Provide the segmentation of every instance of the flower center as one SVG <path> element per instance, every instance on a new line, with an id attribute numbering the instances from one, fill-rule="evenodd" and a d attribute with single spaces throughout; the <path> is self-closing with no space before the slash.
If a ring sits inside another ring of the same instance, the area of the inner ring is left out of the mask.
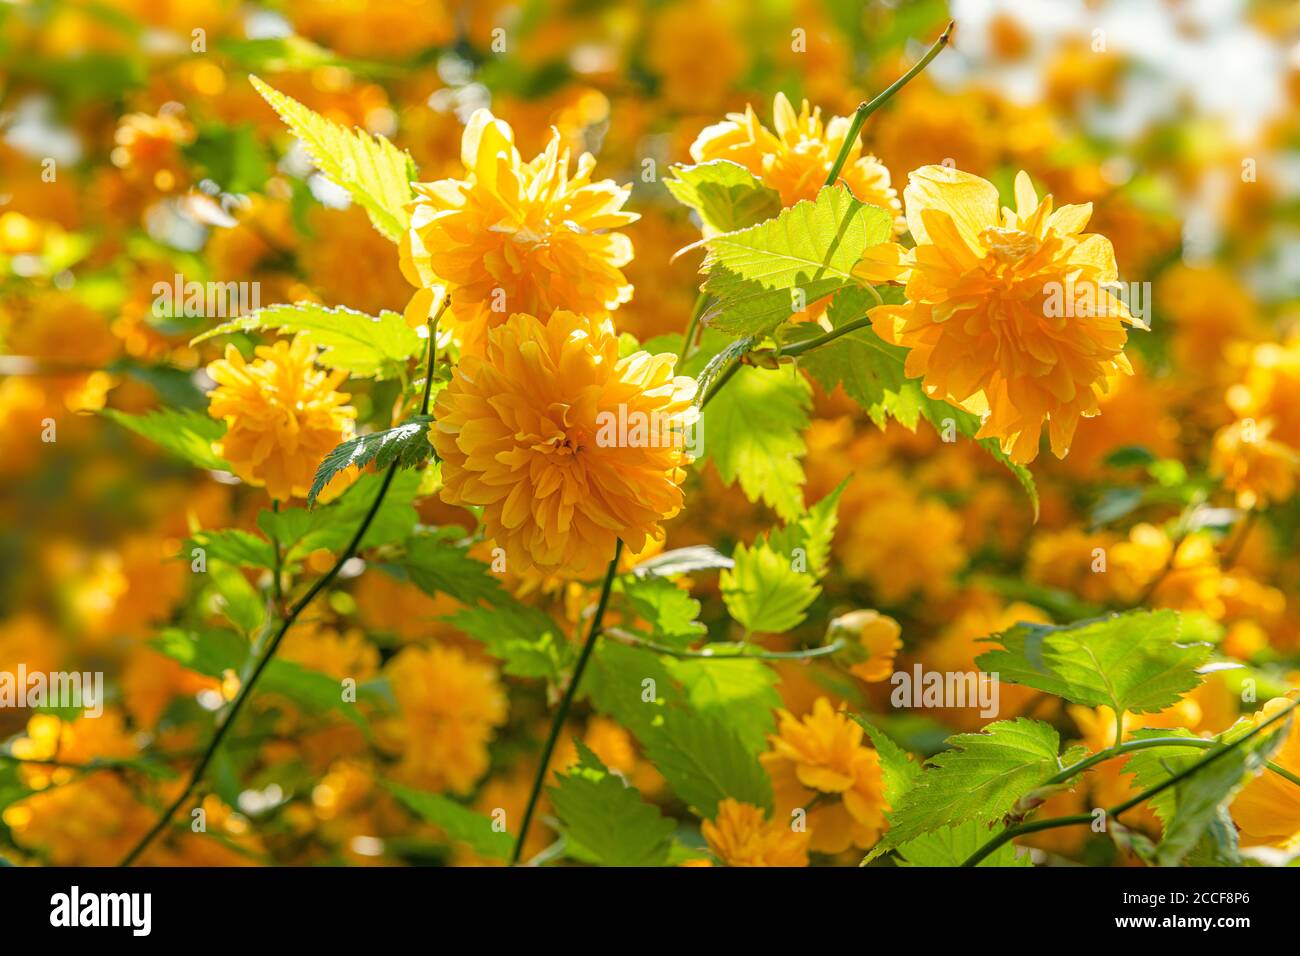
<path id="1" fill-rule="evenodd" d="M 980 239 L 992 257 L 1001 263 L 1008 263 L 1020 260 L 1036 252 L 1042 243 L 1033 235 L 1016 229 L 1000 227 L 989 227 L 981 232 Z"/>

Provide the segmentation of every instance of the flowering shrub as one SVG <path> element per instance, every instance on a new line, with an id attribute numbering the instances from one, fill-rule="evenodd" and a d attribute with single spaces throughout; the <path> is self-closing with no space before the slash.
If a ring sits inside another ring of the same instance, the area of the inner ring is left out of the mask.
<path id="1" fill-rule="evenodd" d="M 0 857 L 15 864 L 801 866 L 1280 865 L 1300 854 L 1300 498 L 1300 349 L 1294 268 L 1295 188 L 1279 171 L 1297 139 L 1298 70 L 1266 76 L 1289 110 L 1114 119 L 1141 99 L 1142 37 L 1108 36 L 1107 4 L 1079 4 L 1074 32 L 1043 31 L 1008 14 L 950 22 L 941 3 L 867 6 L 678 0 L 519 12 L 520 4 L 207 4 L 5 5 L 0 280 L 0 563 Z M 1210 26 L 1275 46 L 1285 25 L 1263 11 Z M 1038 99 L 1012 98 L 996 80 L 1033 73 Z"/>

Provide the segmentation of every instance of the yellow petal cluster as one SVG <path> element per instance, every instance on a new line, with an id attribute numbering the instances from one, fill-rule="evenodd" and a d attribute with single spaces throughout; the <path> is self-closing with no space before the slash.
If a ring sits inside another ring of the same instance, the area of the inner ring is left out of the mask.
<path id="1" fill-rule="evenodd" d="M 443 500 L 454 505 L 481 506 L 486 534 L 505 550 L 510 572 L 563 570 L 574 577 L 595 577 L 604 571 L 620 538 L 633 553 L 664 536 L 660 524 L 680 511 L 689 430 L 696 420 L 694 379 L 674 376 L 675 356 L 641 351 L 621 358 L 613 323 L 559 310 L 546 322 L 529 314 L 517 314 L 489 333 L 484 355 L 464 357 L 437 401 L 429 438 L 442 461 Z"/>
<path id="2" fill-rule="evenodd" d="M 1038 455 L 1040 435 L 1046 423 L 1054 454 L 1064 458 L 1080 419 L 1096 415 L 1110 375 L 1132 373 L 1123 349 L 1128 337 L 1123 324 L 1133 322 L 1127 307 L 1115 293 L 1118 273 L 1110 241 L 1101 235 L 1082 233 L 1091 215 L 1091 205 L 1065 205 L 1055 210 L 1050 195 L 1040 202 L 1027 174 L 1020 172 L 1015 183 L 1016 209 L 1000 208 L 997 188 L 982 178 L 944 166 L 926 166 L 911 172 L 904 194 L 908 226 L 917 247 L 905 252 L 895 246 L 896 277 L 906 281 L 906 303 L 872 309 L 873 329 L 888 342 L 908 347 L 906 375 L 921 378 L 926 393 L 984 417 L 978 438 L 995 438 L 1015 462 L 1028 463 Z M 885 277 L 879 248 L 863 266 L 863 277 L 874 281 Z"/>
<path id="3" fill-rule="evenodd" d="M 340 370 L 328 372 L 315 368 L 315 347 L 306 336 L 299 334 L 290 343 L 283 340 L 256 348 L 254 361 L 246 361 L 233 345 L 227 347 L 224 358 L 208 365 L 207 373 L 218 385 L 209 395 L 209 415 L 227 423 L 227 432 L 213 448 L 231 464 L 240 478 L 252 485 L 265 487 L 272 499 L 283 500 L 307 495 L 319 463 L 334 447 L 351 436 L 357 411 L 345 404 L 350 396 L 335 390 L 347 376 Z"/>
<path id="4" fill-rule="evenodd" d="M 619 230 L 639 217 L 621 209 L 631 190 L 608 180 L 592 182 L 595 160 L 588 152 L 581 155 L 571 173 L 570 151 L 562 149 L 560 132 L 554 131 L 545 151 L 529 162 L 522 161 L 510 126 L 482 108 L 474 113 L 463 133 L 461 155 L 467 178 L 415 184 L 410 227 L 401 244 L 401 269 L 408 280 L 419 289 L 407 306 L 406 317 L 413 326 L 424 324 L 449 292 L 453 302 L 443 320 L 454 332 L 467 354 L 482 352 L 488 328 L 503 323 L 511 313 L 522 312 L 545 317 L 560 307 L 591 315 L 604 315 L 632 297 L 632 288 L 620 270 L 632 260 L 632 242 Z"/>
<path id="5" fill-rule="evenodd" d="M 726 797 L 719 803 L 714 819 L 702 821 L 701 831 L 710 848 L 726 865 L 736 867 L 802 867 L 808 865 L 808 833 L 794 830 L 788 823 L 778 819 L 767 820 L 761 808 Z"/>

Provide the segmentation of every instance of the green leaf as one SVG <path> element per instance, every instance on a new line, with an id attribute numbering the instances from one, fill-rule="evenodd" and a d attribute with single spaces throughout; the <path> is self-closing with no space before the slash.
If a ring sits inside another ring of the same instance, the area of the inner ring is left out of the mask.
<path id="1" fill-rule="evenodd" d="M 665 658 L 666 666 L 684 688 L 691 708 L 700 713 L 713 716 L 731 727 L 749 751 L 756 754 L 767 748 L 769 734 L 775 731 L 774 711 L 784 705 L 775 687 L 779 678 L 776 672 L 762 660 L 708 659 L 699 658 L 683 659 Z"/>
<path id="2" fill-rule="evenodd" d="M 974 820 L 950 827 L 946 827 L 921 835 L 897 848 L 900 867 L 959 867 L 967 859 L 1002 830 L 1001 825 L 991 830 Z M 979 867 L 1032 867 L 1032 860 L 1028 854 L 1017 855 L 1015 848 L 1011 843 L 1006 843 L 979 863 Z"/>
<path id="3" fill-rule="evenodd" d="M 851 717 L 861 726 L 868 736 L 880 759 L 886 799 L 891 807 L 897 807 L 922 773 L 922 767 L 888 735 L 860 715 L 850 713 Z"/>
<path id="4" fill-rule="evenodd" d="M 208 575 L 212 586 L 218 597 L 218 609 L 246 635 L 251 635 L 261 626 L 265 615 L 265 605 L 262 597 L 236 566 L 226 564 L 220 561 L 209 561 L 208 566 Z"/>
<path id="5" fill-rule="evenodd" d="M 274 549 L 270 542 L 242 529 L 220 529 L 209 531 L 198 531 L 192 534 L 186 544 L 185 556 L 189 556 L 194 548 L 202 548 L 207 559 L 226 562 L 234 566 L 257 567 L 270 569 L 274 567 Z"/>
<path id="6" fill-rule="evenodd" d="M 376 472 L 363 475 L 333 503 L 313 509 L 284 509 L 278 512 L 262 511 L 257 518 L 258 527 L 284 549 L 286 562 L 297 562 L 321 547 L 337 553 L 346 547 L 372 506 L 385 476 Z M 413 472 L 400 472 L 393 478 L 388 492 L 358 548 L 360 550 L 404 540 L 410 535 L 419 518 L 412 504 L 419 486 L 419 475 Z"/>
<path id="7" fill-rule="evenodd" d="M 891 415 L 915 431 L 919 409 L 912 395 L 905 394 L 904 364 L 907 350 L 887 343 L 869 327 L 861 327 L 799 357 L 798 363 L 827 393 L 842 385 L 845 393 L 863 407 L 877 426 L 883 428 Z M 846 288 L 837 293 L 827 311 L 827 317 L 835 329 L 863 317 L 876 301 L 868 289 L 854 286 Z M 792 340 L 823 334 L 823 330 L 812 323 L 789 326 Z"/>
<path id="8" fill-rule="evenodd" d="M 373 136 L 359 129 L 350 130 L 321 116 L 290 97 L 274 89 L 251 74 L 249 80 L 291 130 L 323 174 L 347 191 L 368 213 L 372 223 L 379 232 L 394 242 L 399 242 L 409 225 L 409 214 L 405 207 L 412 199 L 411 181 L 415 175 L 415 165 L 409 154 L 399 149 L 382 136 Z"/>
<path id="9" fill-rule="evenodd" d="M 1203 681 L 1197 669 L 1206 662 L 1212 647 L 1207 643 L 1186 641 L 1179 613 L 1171 610 L 1148 611 L 1138 610 L 1063 626 L 1022 623 L 988 640 L 1001 643 L 1004 649 L 991 651 L 977 658 L 977 666 L 1009 682 L 1029 686 L 1086 706 L 1108 705 L 1116 712 L 1153 713 L 1166 709 Z"/>
<path id="10" fill-rule="evenodd" d="M 837 509 L 840 498 L 850 479 L 846 478 L 840 484 L 797 519 L 779 530 L 772 531 L 768 536 L 768 545 L 777 552 L 794 555 L 797 550 L 802 551 L 807 563 L 808 569 L 818 580 L 826 574 L 835 530 L 837 525 Z"/>
<path id="11" fill-rule="evenodd" d="M 649 625 L 656 642 L 679 649 L 686 648 L 708 632 L 706 627 L 697 621 L 700 611 L 700 603 L 690 596 L 690 592 L 662 577 L 649 576 L 626 578 L 619 582 L 619 586 L 632 610 Z"/>
<path id="12" fill-rule="evenodd" d="M 722 597 L 731 616 L 751 633 L 783 633 L 801 624 L 805 618 L 807 609 L 817 597 L 820 588 L 813 574 L 795 569 L 794 560 L 789 553 L 771 548 L 765 539 L 760 539 L 751 547 L 739 544 L 734 553 L 735 568 L 721 573 L 720 582 Z"/>
<path id="13" fill-rule="evenodd" d="M 345 307 L 330 307 L 314 303 L 301 302 L 293 304 L 278 304 L 265 307 L 226 322 L 195 337 L 191 345 L 225 334 L 258 330 L 273 330 L 280 334 L 305 333 L 321 350 L 316 360 L 326 368 L 344 370 L 354 377 L 384 379 L 397 377 L 403 372 L 409 360 L 426 348 L 425 342 L 400 314 L 384 310 L 377 318 Z"/>
<path id="14" fill-rule="evenodd" d="M 686 694 L 660 658 L 649 651 L 601 640 L 583 685 L 596 709 L 613 717 L 636 737 L 647 757 L 665 778 L 676 795 L 707 819 L 715 815 L 717 803 L 727 796 L 771 810 L 772 802 L 771 782 L 755 755 L 727 719 L 692 710 Z"/>
<path id="15" fill-rule="evenodd" d="M 775 218 L 748 229 L 716 235 L 702 240 L 709 251 L 701 270 L 710 274 L 701 289 L 716 299 L 703 319 L 709 326 L 736 336 L 769 332 L 790 315 L 818 299 L 856 282 L 851 273 L 866 248 L 890 239 L 892 220 L 883 209 L 858 202 L 846 189 L 836 186 L 821 189 L 815 201 L 802 201 L 786 209 Z M 796 301 L 795 290 L 801 293 L 802 304 Z"/>
<path id="16" fill-rule="evenodd" d="M 1226 808 L 1249 774 L 1259 772 L 1285 734 L 1286 725 L 1283 721 L 1281 730 L 1263 734 L 1244 742 L 1173 786 L 1150 798 L 1150 803 L 1163 825 L 1163 834 L 1151 861 L 1158 866 L 1176 866 L 1194 850 L 1212 857 L 1234 852 L 1229 843 L 1225 848 L 1223 832 L 1215 832 L 1222 823 Z M 1207 750 L 1169 746 L 1137 751 L 1130 756 L 1122 772 L 1132 774 L 1138 790 L 1151 789 L 1206 757 Z M 1140 729 L 1131 734 L 1134 739 L 1176 736 L 1195 737 L 1189 730 Z M 1223 734 L 1219 741 L 1228 742 L 1253 724 L 1247 719 Z M 1208 844 L 1202 842 L 1207 836 L 1212 838 Z"/>
<path id="17" fill-rule="evenodd" d="M 568 655 L 567 642 L 562 632 L 548 615 L 541 611 L 518 603 L 510 602 L 493 607 L 477 607 L 465 609 L 444 619 L 467 635 L 481 641 L 492 655 L 502 661 L 503 670 L 508 674 L 521 677 L 540 677 L 555 682 L 560 679 L 563 665 Z"/>
<path id="18" fill-rule="evenodd" d="M 1019 800 L 1060 770 L 1059 735 L 1049 724 L 1025 718 L 991 723 L 982 732 L 956 735 L 948 740 L 952 748 L 933 757 L 890 815 L 890 829 L 873 855 L 899 846 L 934 830 L 971 821 L 987 824 L 1001 819 Z"/>
<path id="19" fill-rule="evenodd" d="M 231 465 L 213 452 L 212 445 L 225 434 L 225 425 L 201 412 L 164 409 L 134 415 L 111 409 L 104 409 L 100 413 L 133 432 L 151 440 L 178 457 L 204 469 L 220 471 L 233 471 Z"/>
<path id="20" fill-rule="evenodd" d="M 756 225 L 778 214 L 782 207 L 779 193 L 763 185 L 759 179 L 739 164 L 724 160 L 717 160 L 696 165 L 671 167 L 672 176 L 663 183 L 678 201 L 697 212 L 707 229 L 716 232 L 730 232 Z"/>
<path id="21" fill-rule="evenodd" d="M 749 750 L 726 719 L 694 713 L 674 707 L 665 709 L 661 724 L 639 740 L 646 754 L 677 796 L 704 818 L 714 818 L 718 802 L 727 796 L 771 811 L 773 799 L 771 782 L 755 754 Z"/>
<path id="22" fill-rule="evenodd" d="M 807 380 L 788 369 L 768 369 L 747 366 L 741 367 L 726 387 L 717 393 L 704 410 L 705 437 L 702 460 L 712 460 L 723 480 L 729 484 L 739 481 L 742 490 L 750 501 L 762 501 L 788 521 L 803 511 L 802 487 L 806 479 L 801 462 L 806 450 L 802 434 L 809 422 L 810 390 Z"/>
<path id="23" fill-rule="evenodd" d="M 425 821 L 438 827 L 451 839 L 468 845 L 481 856 L 504 861 L 509 860 L 513 852 L 514 838 L 510 833 L 494 829 L 493 820 L 444 796 L 412 789 L 386 779 L 383 784 L 394 796 Z"/>
<path id="24" fill-rule="evenodd" d="M 658 809 L 644 801 L 637 790 L 609 771 L 594 753 L 580 741 L 576 740 L 580 763 L 557 777 L 558 786 L 547 788 L 567 839 L 585 851 L 582 855 L 603 866 L 643 867 L 665 865 L 671 848 L 671 838 L 676 826 L 674 821 L 663 816 Z"/>
<path id="25" fill-rule="evenodd" d="M 488 565 L 470 556 L 467 549 L 435 535 L 419 535 L 408 539 L 400 565 L 413 584 L 429 595 L 446 594 L 467 605 L 475 605 L 481 603 L 497 604 L 508 600 L 499 578 L 492 573 Z"/>
<path id="26" fill-rule="evenodd" d="M 383 470 L 396 461 L 399 468 L 415 468 L 435 453 L 427 438 L 428 427 L 433 417 L 426 415 L 415 415 L 397 427 L 354 437 L 336 446 L 320 463 L 307 497 L 308 508 L 314 505 L 317 497 L 337 474 L 350 466 L 361 468 L 373 463 L 376 470 Z"/>

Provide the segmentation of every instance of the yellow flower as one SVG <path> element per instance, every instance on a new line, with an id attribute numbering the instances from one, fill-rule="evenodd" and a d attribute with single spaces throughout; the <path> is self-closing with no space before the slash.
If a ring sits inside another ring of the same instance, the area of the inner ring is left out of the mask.
<path id="1" fill-rule="evenodd" d="M 1273 772 L 1264 772 L 1247 784 L 1231 804 L 1230 812 L 1240 832 L 1241 843 L 1244 847 L 1270 845 L 1289 850 L 1300 848 L 1300 787 Z M 1287 737 L 1272 759 L 1278 765 L 1294 774 L 1300 773 L 1300 721 L 1292 716 Z M 1293 701 L 1296 695 L 1295 691 L 1290 696 L 1272 699 L 1253 715 L 1252 722 L 1256 726 L 1271 718 Z"/>
<path id="2" fill-rule="evenodd" d="M 800 719 L 783 710 L 779 712 L 779 734 L 770 736 L 771 749 L 759 759 L 772 777 L 778 813 L 789 814 L 798 809 L 807 809 L 807 825 L 811 833 L 810 848 L 818 852 L 840 853 L 851 845 L 866 849 L 877 840 L 884 825 L 884 813 L 888 806 L 883 795 L 883 778 L 877 753 L 863 745 L 863 729 L 841 712 L 836 712 L 824 696 L 815 700 L 812 713 Z M 820 801 L 808 809 L 817 794 L 835 794 L 841 799 L 829 803 Z"/>
<path id="3" fill-rule="evenodd" d="M 701 822 L 701 830 L 711 850 L 730 867 L 803 867 L 808 865 L 808 833 L 794 830 L 790 825 L 780 820 L 766 820 L 761 808 L 726 797 L 718 805 L 714 820 Z"/>
<path id="4" fill-rule="evenodd" d="M 546 151 L 527 164 L 521 160 L 510 126 L 482 108 L 473 114 L 463 134 L 461 156 L 468 178 L 416 184 L 410 229 L 401 243 L 401 269 L 408 280 L 419 289 L 406 308 L 407 319 L 414 325 L 424 324 L 440 305 L 443 293 L 450 292 L 453 304 L 444 318 L 469 354 L 482 352 L 487 328 L 502 324 L 510 313 L 523 312 L 546 317 L 559 307 L 601 316 L 631 298 L 632 289 L 620 269 L 632 260 L 631 240 L 616 230 L 635 221 L 638 215 L 620 210 L 631 190 L 609 180 L 592 182 L 595 160 L 588 152 L 581 155 L 571 176 L 569 150 L 561 150 L 559 131 L 554 131 Z"/>
<path id="5" fill-rule="evenodd" d="M 1300 452 L 1271 438 L 1274 424 L 1271 420 L 1256 422 L 1251 418 L 1223 427 L 1214 437 L 1211 455 L 1211 473 L 1224 477 L 1224 487 L 1235 492 L 1238 505 L 1246 509 L 1286 500 L 1294 493 L 1296 472 L 1300 467 Z"/>
<path id="6" fill-rule="evenodd" d="M 698 163 L 725 159 L 743 166 L 769 187 L 778 191 L 785 206 L 816 198 L 840 152 L 852 121 L 850 117 L 836 116 L 823 124 L 820 108 L 813 108 L 805 99 L 798 114 L 783 93 L 777 93 L 773 107 L 775 134 L 762 125 L 750 105 L 743 114 L 731 113 L 725 121 L 704 129 L 691 147 L 692 158 Z M 872 155 L 862 155 L 860 141 L 853 144 L 839 176 L 858 200 L 886 209 L 894 216 L 896 233 L 906 229 L 896 191 L 892 188 L 888 169 Z"/>
<path id="7" fill-rule="evenodd" d="M 739 38 L 738 5 L 722 0 L 673 3 L 660 8 L 649 36 L 646 53 L 648 63 L 661 79 L 663 97 L 669 105 L 679 110 L 706 112 L 722 102 L 733 89 L 748 65 L 749 55 L 746 46 Z"/>
<path id="8" fill-rule="evenodd" d="M 851 612 L 835 619 L 830 626 L 831 633 L 843 632 L 859 641 L 867 656 L 866 660 L 850 665 L 849 671 L 864 682 L 877 682 L 887 679 L 893 671 L 894 660 L 902 644 L 900 637 L 901 629 L 897 621 L 874 610 L 866 609 Z"/>
<path id="9" fill-rule="evenodd" d="M 556 311 L 547 324 L 529 314 L 517 314 L 490 333 L 484 356 L 462 358 L 450 384 L 439 394 L 430 439 L 442 461 L 443 500 L 452 505 L 482 506 L 486 534 L 505 550 L 510 572 L 562 569 L 575 577 L 596 577 L 608 563 L 620 538 L 633 553 L 664 536 L 659 523 L 678 514 L 682 506 L 686 432 L 695 420 L 693 379 L 672 376 L 676 357 L 639 352 L 620 359 L 617 338 L 610 320 L 597 321 L 572 312 Z"/>
<path id="10" fill-rule="evenodd" d="M 1300 449 L 1300 335 L 1295 335 L 1285 344 L 1268 343 L 1252 348 L 1242 381 L 1232 386 L 1227 392 L 1227 403 L 1239 418 L 1252 418 L 1258 421 L 1271 420 L 1273 424 L 1271 437 L 1295 449 Z"/>
<path id="11" fill-rule="evenodd" d="M 435 645 L 427 648 L 411 646 L 400 651 L 385 668 L 403 719 L 393 729 L 403 752 L 395 775 L 408 784 L 437 791 L 448 790 L 460 794 L 468 793 L 488 768 L 488 746 L 496 728 L 507 720 L 507 700 L 492 664 L 472 660 L 456 648 Z"/>
<path id="12" fill-rule="evenodd" d="M 1024 464 L 1036 458 L 1043 424 L 1048 421 L 1053 453 L 1064 458 L 1080 418 L 1096 415 L 1110 374 L 1132 371 L 1122 351 L 1127 336 L 1122 323 L 1134 321 L 1110 287 L 1118 278 L 1112 247 L 1104 236 L 1081 233 L 1091 214 L 1091 205 L 1065 205 L 1054 212 L 1050 195 L 1040 203 L 1027 173 L 1016 177 L 1016 211 L 1005 209 L 999 218 L 997 189 L 982 178 L 942 166 L 926 166 L 911 173 L 904 195 L 909 229 L 917 244 L 907 257 L 906 304 L 872 309 L 873 328 L 887 341 L 910 348 L 905 367 L 909 377 L 922 377 L 926 393 L 986 417 L 977 438 L 996 438 L 1015 461 Z M 879 274 L 867 269 L 867 279 Z"/>
<path id="13" fill-rule="evenodd" d="M 255 349 L 256 359 L 248 363 L 233 346 L 227 346 L 224 359 L 211 363 L 206 371 L 218 386 L 210 395 L 209 414 L 226 422 L 228 431 L 214 447 L 233 466 L 240 478 L 255 486 L 265 486 L 269 495 L 278 501 L 307 494 L 319 463 L 334 447 L 351 436 L 356 410 L 344 404 L 349 396 L 334 390 L 347 377 L 344 371 L 327 372 L 314 368 L 315 347 L 301 334 L 290 343 L 282 341 Z"/>

